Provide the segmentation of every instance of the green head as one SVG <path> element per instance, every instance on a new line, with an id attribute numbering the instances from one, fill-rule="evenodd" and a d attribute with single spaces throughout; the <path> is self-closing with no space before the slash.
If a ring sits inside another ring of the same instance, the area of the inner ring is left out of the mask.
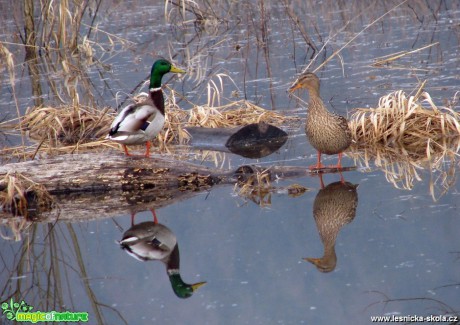
<path id="1" fill-rule="evenodd" d="M 152 67 L 151 71 L 150 84 L 150 88 L 157 88 L 161 87 L 161 82 L 163 75 L 164 75 L 169 72 L 174 73 L 185 73 L 185 71 L 176 67 L 170 63 L 170 62 L 165 59 L 160 59 L 156 61 L 155 61 Z"/>
<path id="2" fill-rule="evenodd" d="M 173 290 L 177 297 L 182 298 L 187 298 L 192 297 L 193 293 L 200 287 L 207 283 L 205 282 L 201 282 L 193 284 L 188 284 L 184 282 L 183 281 L 179 273 L 173 273 L 175 274 L 170 274 L 169 277 L 171 284 Z"/>

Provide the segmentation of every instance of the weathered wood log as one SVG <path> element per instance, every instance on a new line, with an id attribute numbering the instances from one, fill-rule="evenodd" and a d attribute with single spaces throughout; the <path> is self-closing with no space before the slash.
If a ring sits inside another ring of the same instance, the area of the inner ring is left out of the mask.
<path id="1" fill-rule="evenodd" d="M 52 199 L 52 205 L 41 202 L 37 199 L 40 195 L 31 191 L 23 195 L 29 202 L 25 212 L 12 204 L 0 213 L 0 217 L 10 217 L 14 214 L 24 215 L 31 219 L 49 222 L 57 219 L 64 220 L 85 220 L 113 216 L 158 208 L 194 196 L 199 192 L 209 190 L 212 186 L 247 181 L 248 176 L 265 171 L 270 179 L 296 177 L 308 175 L 308 171 L 302 167 L 274 167 L 266 168 L 250 166 L 242 166 L 235 171 L 214 169 L 157 155 L 150 158 L 140 157 L 128 157 L 121 155 L 94 153 L 92 154 L 63 155 L 40 160 L 8 164 L 0 167 L 0 191 L 5 191 L 8 185 L 5 180 L 9 177 L 26 179 L 43 186 Z"/>
<path id="2" fill-rule="evenodd" d="M 166 188 L 173 187 L 182 188 L 187 187 L 196 188 L 202 186 L 208 186 L 223 181 L 225 177 L 221 170 L 216 170 L 182 161 L 174 160 L 168 157 L 154 156 L 150 158 L 140 157 L 128 157 L 121 155 L 93 153 L 95 154 L 62 155 L 46 159 L 9 164 L 0 167 L 0 178 L 9 173 L 19 173 L 24 175 L 36 182 L 44 185 L 50 194 L 64 194 L 78 192 L 95 192 L 115 190 L 146 189 L 160 187 Z"/>
<path id="3" fill-rule="evenodd" d="M 216 184 L 235 181 L 227 171 L 216 170 L 182 161 L 173 160 L 169 157 L 155 156 L 151 158 L 139 157 L 128 157 L 121 155 L 95 153 L 96 154 L 64 155 L 41 160 L 10 164 L 0 167 L 0 179 L 7 175 L 24 177 L 36 183 L 41 184 L 52 197 L 56 207 L 61 211 L 59 218 L 65 218 L 69 212 L 74 212 L 72 218 L 80 218 L 87 219 L 88 214 L 97 217 L 108 214 L 113 215 L 150 208 L 156 208 L 161 206 L 165 203 L 207 189 Z M 7 185 L 4 181 L 0 186 L 0 190 L 5 190 Z M 83 208 L 81 212 L 77 212 L 78 207 Z M 88 210 L 91 205 L 94 210 Z"/>

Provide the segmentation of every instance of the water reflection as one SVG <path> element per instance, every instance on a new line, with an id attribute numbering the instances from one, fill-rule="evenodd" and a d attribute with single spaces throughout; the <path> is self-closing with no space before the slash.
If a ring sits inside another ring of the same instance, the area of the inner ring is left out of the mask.
<path id="1" fill-rule="evenodd" d="M 357 188 L 358 184 L 355 185 L 345 181 L 341 174 L 341 181 L 331 183 L 326 186 L 323 184 L 322 174 L 319 174 L 321 188 L 315 198 L 313 206 L 313 213 L 317 228 L 319 234 L 324 248 L 323 256 L 319 258 L 304 258 L 308 261 L 315 265 L 320 272 L 330 272 L 335 269 L 337 262 L 337 258 L 335 250 L 336 239 L 343 226 L 353 221 L 355 217 L 358 200 Z"/>
<path id="2" fill-rule="evenodd" d="M 176 236 L 169 228 L 159 223 L 155 211 L 151 210 L 154 220 L 153 222 L 144 222 L 134 225 L 135 214 L 131 213 L 131 227 L 124 233 L 121 241 L 119 241 L 120 247 L 133 257 L 141 261 L 158 260 L 165 264 L 167 273 L 174 293 L 180 298 L 188 298 L 192 296 L 194 292 L 207 282 L 200 282 L 192 284 L 185 283 L 182 279 L 180 273 L 180 262 L 179 249 Z"/>

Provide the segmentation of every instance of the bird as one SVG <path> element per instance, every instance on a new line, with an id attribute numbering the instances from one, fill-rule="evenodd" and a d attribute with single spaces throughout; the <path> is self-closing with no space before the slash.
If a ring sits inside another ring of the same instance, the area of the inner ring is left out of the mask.
<path id="1" fill-rule="evenodd" d="M 142 144 L 146 143 L 146 149 L 145 156 L 149 158 L 151 144 L 150 140 L 154 138 L 163 128 L 165 121 L 165 110 L 163 93 L 161 85 L 163 75 L 169 72 L 174 73 L 185 73 L 185 71 L 173 65 L 165 59 L 159 59 L 154 62 L 151 69 L 150 79 L 149 94 L 146 99 L 138 103 L 131 104 L 122 109 L 111 125 L 111 128 L 106 138 L 122 144 L 124 151 L 127 156 L 131 156 L 126 145 Z"/>
<path id="2" fill-rule="evenodd" d="M 305 127 L 305 132 L 310 143 L 317 151 L 318 155 L 316 164 L 309 167 L 310 170 L 320 169 L 325 167 L 321 162 L 321 154 L 326 154 L 331 155 L 338 154 L 338 161 L 336 165 L 328 166 L 330 168 L 336 168 L 341 169 L 342 152 L 348 148 L 352 141 L 352 135 L 346 118 L 329 111 L 324 104 L 320 96 L 320 80 L 314 73 L 308 72 L 303 72 L 297 79 L 288 90 L 289 94 L 298 89 L 306 89 L 309 93 L 309 100 L 307 117 Z"/>
<path id="3" fill-rule="evenodd" d="M 348 182 L 339 181 L 330 184 L 325 187 L 322 181 L 322 175 L 320 174 L 321 188 L 315 198 L 313 206 L 313 213 L 318 232 L 324 247 L 324 252 L 322 258 L 303 258 L 316 266 L 319 271 L 324 272 L 330 272 L 334 270 L 336 266 L 337 260 L 335 249 L 335 244 L 338 234 L 344 225 L 348 224 L 355 218 L 358 201 L 357 189 L 358 185 L 352 184 Z"/>
<path id="4" fill-rule="evenodd" d="M 185 283 L 182 279 L 180 273 L 180 262 L 179 249 L 176 236 L 169 228 L 159 223 L 154 210 L 152 210 L 154 221 L 147 221 L 134 225 L 134 214 L 131 215 L 132 219 L 132 223 L 131 228 L 124 233 L 122 239 L 118 243 L 123 250 L 136 259 L 142 261 L 158 260 L 165 264 L 167 273 L 173 290 L 177 297 L 182 298 L 188 298 L 192 296 L 194 292 L 207 282 L 200 282 L 192 284 Z"/>

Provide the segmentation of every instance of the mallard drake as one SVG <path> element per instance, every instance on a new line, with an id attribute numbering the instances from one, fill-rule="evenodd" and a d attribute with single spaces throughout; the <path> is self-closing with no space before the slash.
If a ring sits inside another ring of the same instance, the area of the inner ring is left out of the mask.
<path id="1" fill-rule="evenodd" d="M 288 90 L 290 93 L 298 89 L 305 88 L 309 93 L 309 97 L 308 112 L 306 121 L 305 130 L 308 139 L 311 144 L 318 152 L 317 164 L 309 167 L 312 169 L 319 169 L 325 167 L 321 163 L 321 154 L 327 154 L 329 155 L 338 154 L 338 165 L 328 166 L 332 168 L 342 168 L 341 164 L 342 152 L 348 148 L 352 141 L 352 135 L 345 117 L 329 112 L 325 106 L 320 96 L 320 82 L 318 77 L 314 74 L 310 72 L 304 72 L 299 77 Z"/>
<path id="2" fill-rule="evenodd" d="M 318 232 L 324 247 L 324 255 L 320 258 L 304 258 L 315 265 L 320 272 L 330 272 L 334 270 L 336 266 L 337 260 L 335 249 L 335 244 L 338 234 L 343 226 L 351 222 L 355 217 L 358 200 L 357 187 L 359 186 L 350 183 L 341 181 L 332 183 L 324 187 L 320 174 L 322 188 L 318 193 L 315 198 L 313 206 L 313 213 Z"/>
<path id="3" fill-rule="evenodd" d="M 165 121 L 165 110 L 163 92 L 161 86 L 162 78 L 167 72 L 178 73 L 185 73 L 185 71 L 174 66 L 168 60 L 161 59 L 154 62 L 152 66 L 150 78 L 149 95 L 144 101 L 126 106 L 118 115 L 113 122 L 107 138 L 122 144 L 126 155 L 130 155 L 126 145 L 142 144 L 146 143 L 146 157 L 150 156 L 150 140 L 154 138 L 163 128 Z"/>
<path id="4" fill-rule="evenodd" d="M 188 284 L 183 281 L 180 274 L 180 260 L 178 244 L 175 234 L 168 228 L 158 222 L 156 215 L 153 210 L 154 222 L 148 221 L 134 225 L 134 215 L 132 215 L 132 226 L 123 234 L 123 238 L 119 243 L 120 247 L 133 257 L 141 261 L 158 260 L 165 264 L 167 273 L 174 293 L 180 298 L 189 298 L 200 287 L 207 282 L 201 282 L 193 284 Z"/>

